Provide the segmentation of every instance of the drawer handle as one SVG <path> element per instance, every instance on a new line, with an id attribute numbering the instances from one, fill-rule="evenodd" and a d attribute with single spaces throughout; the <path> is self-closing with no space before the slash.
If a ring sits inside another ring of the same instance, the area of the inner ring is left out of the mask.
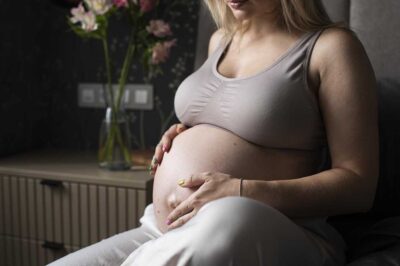
<path id="1" fill-rule="evenodd" d="M 63 187 L 63 185 L 62 181 L 46 179 L 44 179 L 40 181 L 40 182 L 41 185 L 45 185 L 50 187 L 54 187 L 61 188 Z"/>
<path id="2" fill-rule="evenodd" d="M 64 250 L 65 248 L 63 243 L 59 243 L 55 242 L 45 241 L 42 245 L 43 248 L 54 250 Z"/>

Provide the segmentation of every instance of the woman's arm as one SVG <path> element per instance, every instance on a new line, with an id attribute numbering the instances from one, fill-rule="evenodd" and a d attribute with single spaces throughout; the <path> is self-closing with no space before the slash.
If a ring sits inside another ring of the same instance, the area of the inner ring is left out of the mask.
<path id="1" fill-rule="evenodd" d="M 370 209 L 373 203 L 379 170 L 379 154 L 376 83 L 373 71 L 367 56 L 360 42 L 349 31 L 338 29 L 327 29 L 320 37 L 315 46 L 309 66 L 310 82 L 318 87 L 318 93 L 320 108 L 324 122 L 331 155 L 332 169 L 327 170 L 313 175 L 296 179 L 284 180 L 276 180 L 272 177 L 265 178 L 274 181 L 252 180 L 249 176 L 242 183 L 242 195 L 266 203 L 290 217 L 302 217 L 325 216 L 356 212 L 364 212 Z M 204 204 L 212 200 L 226 196 L 239 195 L 240 179 L 221 173 L 200 173 L 180 181 L 180 185 L 184 187 L 200 187 L 197 191 L 173 210 L 166 221 L 170 229 L 180 226 L 192 218 Z"/>
<path id="2" fill-rule="evenodd" d="M 356 212 L 364 212 L 370 209 L 373 203 L 379 170 L 379 151 L 376 83 L 373 71 L 367 56 L 360 42 L 348 31 L 340 29 L 327 29 L 320 37 L 314 49 L 309 68 L 310 78 L 309 83 L 318 86 L 318 97 L 331 155 L 332 169 L 309 176 L 287 180 L 274 180 L 273 176 L 265 179 L 274 181 L 258 180 L 252 180 L 249 175 L 242 183 L 242 195 L 266 203 L 290 217 L 307 217 L 326 216 Z M 166 223 L 172 229 L 182 225 L 192 218 L 205 203 L 222 197 L 239 195 L 240 185 L 239 177 L 235 177 L 222 173 L 207 173 L 193 174 L 191 177 L 180 180 L 179 184 L 183 187 L 191 187 L 198 188 L 191 196 L 179 204 L 168 216 Z"/>
<path id="3" fill-rule="evenodd" d="M 379 173 L 379 149 L 377 111 L 376 82 L 372 68 L 363 47 L 356 37 L 348 31 L 339 29 L 328 29 L 321 36 L 315 46 L 310 64 L 310 73 L 319 80 L 319 102 L 326 130 L 332 165 L 332 169 L 311 176 L 290 180 L 264 181 L 244 180 L 243 185 L 244 196 L 256 199 L 266 203 L 292 217 L 330 215 L 367 211 L 372 207 Z"/>

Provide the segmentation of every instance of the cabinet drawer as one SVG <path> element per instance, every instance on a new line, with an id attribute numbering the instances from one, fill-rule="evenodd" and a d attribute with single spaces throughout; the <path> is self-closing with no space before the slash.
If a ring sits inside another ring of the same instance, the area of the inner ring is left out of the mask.
<path id="1" fill-rule="evenodd" d="M 139 189 L 91 184 L 57 181 L 7 175 L 0 175 L 0 218 L 0 234 L 10 237 L 61 243 L 72 246 L 83 247 L 107 237 L 136 227 L 147 203 L 145 191 Z"/>
<path id="2" fill-rule="evenodd" d="M 78 247 L 65 246 L 61 248 L 55 249 L 50 245 L 45 246 L 43 242 L 25 239 L 21 239 L 12 237 L 0 236 L 0 265 L 5 266 L 42 266 L 49 263 L 74 251 L 78 250 Z"/>

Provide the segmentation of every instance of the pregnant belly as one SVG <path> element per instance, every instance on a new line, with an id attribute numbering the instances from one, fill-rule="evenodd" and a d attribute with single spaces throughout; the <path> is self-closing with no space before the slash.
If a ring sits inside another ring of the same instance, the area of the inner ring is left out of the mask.
<path id="1" fill-rule="evenodd" d="M 320 154 L 316 152 L 272 149 L 267 149 L 248 142 L 229 131 L 208 124 L 201 124 L 188 129 L 176 137 L 169 152 L 164 154 L 163 160 L 157 169 L 154 180 L 153 193 L 154 208 L 158 227 L 164 233 L 167 228 L 165 220 L 174 207 L 192 194 L 196 190 L 181 187 L 177 184 L 179 179 L 188 178 L 191 174 L 205 172 L 220 172 L 247 179 L 271 180 L 284 179 L 290 179 L 313 174 L 318 167 Z"/>

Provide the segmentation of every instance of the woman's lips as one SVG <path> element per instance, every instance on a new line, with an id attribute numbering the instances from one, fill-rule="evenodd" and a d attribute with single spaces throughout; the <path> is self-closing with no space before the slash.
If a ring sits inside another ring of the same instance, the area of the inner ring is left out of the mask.
<path id="1" fill-rule="evenodd" d="M 230 7 L 234 9 L 239 9 L 249 0 L 228 0 L 227 2 Z"/>

